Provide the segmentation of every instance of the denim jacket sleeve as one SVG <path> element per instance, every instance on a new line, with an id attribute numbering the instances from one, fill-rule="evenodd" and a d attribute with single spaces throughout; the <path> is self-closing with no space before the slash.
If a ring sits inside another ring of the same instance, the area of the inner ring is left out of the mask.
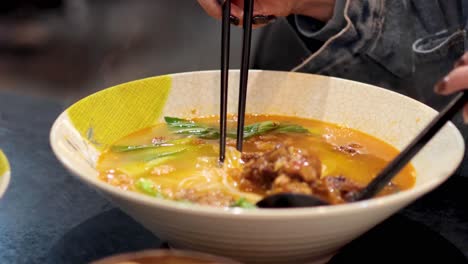
<path id="1" fill-rule="evenodd" d="M 333 19 L 322 28 L 315 32 L 305 25 L 304 18 L 296 17 L 293 26 L 306 44 L 308 38 L 322 39 L 321 33 L 328 27 L 328 32 L 339 31 L 325 40 L 323 46 L 294 69 L 297 70 L 323 70 L 332 63 L 336 63 L 337 56 L 342 60 L 347 57 L 358 54 L 367 56 L 377 62 L 385 62 L 382 66 L 399 77 L 404 77 L 412 72 L 412 52 L 421 48 L 429 48 L 426 40 L 436 45 L 437 40 L 431 39 L 424 40 L 424 36 L 436 37 L 435 34 L 460 28 L 460 19 L 461 15 L 456 12 L 456 1 L 448 0 L 452 5 L 435 0 L 399 0 L 395 1 L 375 0 L 354 1 L 350 0 L 337 0 L 337 5 L 345 7 L 337 9 L 343 13 L 334 15 Z M 420 38 L 419 47 L 416 42 Z M 335 26 L 330 29 L 330 24 Z M 339 54 L 334 53 L 339 49 Z M 343 24 L 339 21 L 347 21 Z M 313 61 L 313 65 L 307 65 Z"/>
<path id="2" fill-rule="evenodd" d="M 334 76 L 369 83 L 399 92 L 436 107 L 443 104 L 434 94 L 432 88 L 434 83 L 451 69 L 454 61 L 463 54 L 467 34 L 463 28 L 462 4 L 464 0 L 336 0 L 346 2 L 342 11 L 345 23 L 343 28 L 323 41 L 320 37 L 304 35 L 304 28 L 299 29 L 294 17 L 279 21 L 265 29 L 256 52 L 254 68 L 306 72 Z M 322 31 L 327 25 L 317 29 Z"/>
<path id="3" fill-rule="evenodd" d="M 321 22 L 309 17 L 297 15 L 298 16 L 294 16 L 294 22 L 298 32 L 305 37 L 309 38 L 313 38 L 318 40 L 324 42 L 328 39 L 337 34 L 346 26 L 346 22 L 344 14 L 344 9 L 346 4 L 346 0 L 336 0 L 333 15 L 331 19 L 326 23 Z"/>
<path id="4" fill-rule="evenodd" d="M 395 56 L 395 52 L 409 52 L 398 47 L 403 46 L 410 46 L 407 35 L 409 23 L 405 15 L 404 1 L 365 0 L 361 1 L 344 0 L 345 4 L 342 13 L 345 23 L 344 27 L 336 34 L 327 39 L 323 45 L 316 51 L 311 51 L 311 55 L 298 65 L 294 70 L 311 72 L 326 73 L 336 65 L 342 65 L 347 61 L 351 60 L 357 56 L 363 56 L 367 59 L 372 59 L 393 74 L 401 77 L 409 73 L 412 69 L 407 67 L 412 64 L 409 54 L 398 54 L 401 56 Z M 304 26 L 293 22 L 293 25 L 303 41 L 308 44 L 308 36 L 302 33 L 304 30 Z M 385 31 L 385 26 L 392 29 Z M 337 19 L 335 15 L 333 19 Z"/>

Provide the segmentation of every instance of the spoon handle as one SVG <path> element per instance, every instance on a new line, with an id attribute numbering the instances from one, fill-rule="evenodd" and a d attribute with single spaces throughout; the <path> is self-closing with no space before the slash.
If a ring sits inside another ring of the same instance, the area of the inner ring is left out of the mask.
<path id="1" fill-rule="evenodd" d="M 468 97 L 467 92 L 462 91 L 436 116 L 433 120 L 404 150 L 375 177 L 367 187 L 357 194 L 354 198 L 355 201 L 368 199 L 373 197 L 383 189 L 400 171 L 433 137 L 446 123 L 452 119 L 459 110 L 461 110 L 467 101 Z"/>

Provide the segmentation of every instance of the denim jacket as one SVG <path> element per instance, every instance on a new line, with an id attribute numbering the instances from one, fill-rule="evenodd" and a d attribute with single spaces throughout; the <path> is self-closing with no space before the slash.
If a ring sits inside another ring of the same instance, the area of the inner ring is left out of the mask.
<path id="1" fill-rule="evenodd" d="M 439 110 L 452 98 L 436 95 L 433 91 L 434 84 L 451 70 L 455 61 L 463 55 L 467 41 L 465 26 L 468 19 L 463 10 L 468 10 L 468 0 L 336 0 L 334 16 L 328 23 L 321 23 L 310 18 L 292 16 L 268 26 L 262 33 L 254 61 L 254 68 L 313 73 L 344 78 L 380 86 L 409 96 Z M 455 122 L 468 141 L 468 127 L 462 124 L 460 116 Z M 463 174 L 468 176 L 468 168 L 463 168 Z M 463 167 L 468 167 L 466 158 Z"/>

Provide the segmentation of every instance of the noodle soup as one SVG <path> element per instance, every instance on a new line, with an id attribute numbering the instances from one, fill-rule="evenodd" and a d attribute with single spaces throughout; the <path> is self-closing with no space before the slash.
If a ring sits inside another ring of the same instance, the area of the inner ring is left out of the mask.
<path id="1" fill-rule="evenodd" d="M 350 196 L 364 187 L 398 152 L 395 148 L 378 139 L 358 131 L 314 120 L 292 117 L 264 115 L 246 115 L 245 140 L 243 154 L 235 150 L 235 117 L 231 115 L 228 125 L 228 134 L 226 159 L 223 164 L 218 163 L 219 140 L 218 117 L 208 117 L 189 120 L 167 117 L 166 122 L 136 132 L 118 141 L 107 149 L 98 160 L 99 179 L 127 191 L 133 191 L 158 198 L 221 207 L 232 207 L 255 208 L 254 204 L 268 194 L 287 192 L 317 195 L 333 204 L 346 203 Z M 403 169 L 400 173 L 379 195 L 387 195 L 411 188 L 415 182 L 415 169 L 410 165 Z"/>

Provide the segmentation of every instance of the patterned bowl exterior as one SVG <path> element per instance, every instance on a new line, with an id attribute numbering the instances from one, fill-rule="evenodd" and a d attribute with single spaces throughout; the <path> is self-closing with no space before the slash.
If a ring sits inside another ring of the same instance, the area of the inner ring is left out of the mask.
<path id="1" fill-rule="evenodd" d="M 0 198 L 3 196 L 6 191 L 9 184 L 10 178 L 10 169 L 8 161 L 6 157 L 0 148 Z"/>
<path id="2" fill-rule="evenodd" d="M 56 120 L 51 132 L 51 145 L 57 157 L 71 173 L 94 188 L 147 228 L 176 248 L 190 249 L 228 257 L 248 263 L 325 263 L 343 246 L 405 206 L 437 187 L 451 175 L 461 163 L 465 146 L 462 136 L 453 124 L 448 124 L 412 162 L 418 174 L 415 187 L 410 190 L 384 197 L 352 204 L 315 208 L 276 210 L 250 210 L 236 209 L 226 210 L 194 205 L 187 205 L 123 191 L 99 181 L 94 166 L 101 150 L 108 144 L 133 131 L 161 121 L 164 115 L 187 117 L 216 114 L 219 110 L 219 71 L 176 74 L 146 79 L 117 86 L 90 96 L 73 105 Z M 375 136 L 401 149 L 419 132 L 436 113 L 433 109 L 404 96 L 373 86 L 335 78 L 306 74 L 263 71 L 251 71 L 249 79 L 249 89 L 246 112 L 277 114 L 307 117 L 351 127 Z M 230 77 L 229 111 L 235 113 L 237 104 L 238 71 L 232 71 Z"/>

